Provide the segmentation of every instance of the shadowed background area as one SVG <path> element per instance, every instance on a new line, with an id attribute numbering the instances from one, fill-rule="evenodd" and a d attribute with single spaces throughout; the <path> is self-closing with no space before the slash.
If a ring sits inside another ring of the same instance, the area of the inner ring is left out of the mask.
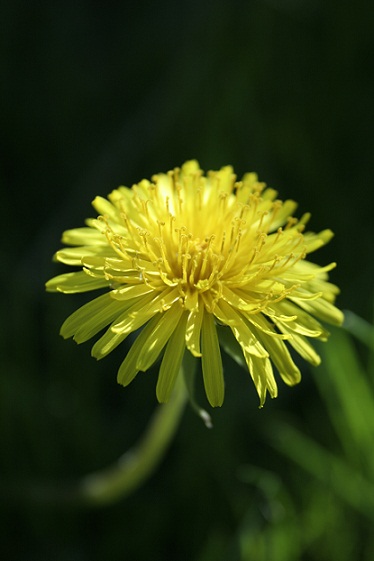
<path id="1" fill-rule="evenodd" d="M 311 230 L 333 229 L 337 237 L 312 257 L 320 264 L 339 262 L 330 278 L 343 289 L 337 304 L 371 321 L 373 294 L 373 188 L 372 179 L 374 75 L 369 63 L 374 59 L 373 14 L 370 1 L 294 0 L 116 2 L 43 0 L 36 3 L 17 0 L 2 2 L 0 24 L 1 101 L 0 144 L 3 242 L 1 246 L 3 311 L 1 332 L 0 427 L 3 485 L 0 550 L 2 559 L 81 561 L 106 559 L 219 561 L 371 559 L 374 551 L 369 535 L 371 515 L 338 497 L 335 489 L 298 466 L 272 443 L 271 432 L 283 419 L 328 449 L 342 451 L 328 404 L 329 391 L 314 382 L 325 373 L 320 369 L 310 371 L 303 363 L 303 383 L 292 390 L 279 383 L 280 397 L 260 410 L 250 377 L 226 358 L 226 400 L 223 409 L 213 411 L 214 430 L 207 430 L 191 410 L 187 410 L 175 442 L 161 467 L 145 487 L 125 501 L 98 511 L 63 508 L 49 502 L 21 498 L 33 482 L 73 480 L 116 459 L 140 434 L 155 405 L 156 369 L 142 375 L 127 389 L 116 385 L 116 371 L 130 343 L 124 344 L 101 363 L 90 358 L 90 346 L 61 341 L 58 332 L 64 318 L 90 297 L 44 294 L 44 281 L 65 269 L 50 260 L 65 229 L 82 225 L 85 218 L 94 215 L 90 203 L 94 197 L 182 164 L 186 159 L 197 158 L 205 171 L 231 163 L 238 175 L 257 170 L 259 178 L 278 190 L 280 199 L 293 198 L 299 202 L 298 215 L 311 211 Z M 17 499 L 5 493 L 8 482 L 21 490 Z M 348 508 L 343 518 L 339 500 Z M 357 348 L 365 361 L 365 349 Z"/>

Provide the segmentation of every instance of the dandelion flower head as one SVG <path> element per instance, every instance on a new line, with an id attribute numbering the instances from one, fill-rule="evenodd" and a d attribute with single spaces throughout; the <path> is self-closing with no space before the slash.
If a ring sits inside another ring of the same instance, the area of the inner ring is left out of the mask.
<path id="1" fill-rule="evenodd" d="M 104 289 L 103 293 L 74 312 L 63 324 L 60 332 L 65 338 L 73 337 L 78 344 L 84 342 L 106 329 L 92 347 L 92 356 L 102 359 L 135 331 L 139 333 L 119 368 L 118 382 L 127 386 L 140 371 L 146 371 L 161 357 L 156 392 L 159 402 L 168 401 L 181 365 L 184 353 L 188 352 L 201 359 L 204 387 L 211 406 L 220 406 L 224 399 L 224 377 L 220 347 L 245 363 L 263 405 L 267 392 L 273 397 L 278 395 L 273 366 L 286 384 L 293 385 L 299 382 L 301 376 L 292 356 L 295 352 L 313 365 L 319 365 L 320 359 L 310 342 L 310 337 L 326 341 L 328 333 L 322 323 L 341 324 L 343 315 L 333 304 L 339 289 L 328 281 L 328 273 L 336 264 L 321 267 L 307 260 L 307 256 L 328 242 L 332 236 L 332 231 L 304 232 L 310 214 L 305 214 L 298 221 L 293 215 L 297 205 L 293 200 L 277 200 L 277 192 L 259 181 L 255 173 L 245 174 L 241 181 L 237 181 L 232 168 L 228 166 L 204 174 L 194 159 L 169 172 L 155 175 L 151 181 L 143 180 L 131 188 L 119 187 L 106 198 L 96 197 L 92 204 L 99 216 L 86 222 L 86 227 L 65 231 L 62 241 L 67 246 L 56 253 L 56 260 L 81 270 L 56 276 L 47 283 L 47 290 L 70 293 Z"/>

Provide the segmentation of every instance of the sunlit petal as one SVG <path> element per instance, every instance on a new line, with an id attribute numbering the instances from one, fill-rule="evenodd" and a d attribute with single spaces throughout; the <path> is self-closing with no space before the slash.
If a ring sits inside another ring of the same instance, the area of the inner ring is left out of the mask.
<path id="1" fill-rule="evenodd" d="M 159 402 L 164 403 L 168 401 L 175 384 L 176 378 L 179 372 L 185 350 L 185 333 L 187 316 L 185 312 L 172 333 L 166 346 L 165 351 L 160 368 L 156 390 L 156 394 Z"/>
<path id="2" fill-rule="evenodd" d="M 222 405 L 224 397 L 224 386 L 223 371 L 219 343 L 213 317 L 209 314 L 204 314 L 202 325 L 202 366 L 205 389 L 209 403 L 214 407 Z"/>

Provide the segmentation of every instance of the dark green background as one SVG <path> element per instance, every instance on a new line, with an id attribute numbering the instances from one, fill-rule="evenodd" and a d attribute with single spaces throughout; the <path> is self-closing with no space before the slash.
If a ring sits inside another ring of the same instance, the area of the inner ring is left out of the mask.
<path id="1" fill-rule="evenodd" d="M 300 213 L 311 211 L 310 229 L 332 228 L 337 237 L 314 257 L 321 265 L 336 259 L 339 267 L 330 276 L 343 289 L 338 304 L 371 319 L 373 288 L 373 121 L 374 77 L 371 66 L 374 58 L 372 3 L 368 1 L 301 0 L 113 2 L 2 1 L 0 23 L 1 117 L 0 123 L 2 236 L 2 358 L 0 427 L 3 481 L 54 480 L 74 478 L 115 460 L 139 435 L 154 406 L 155 373 L 143 375 L 127 390 L 116 385 L 116 372 L 126 345 L 100 364 L 89 357 L 89 344 L 79 347 L 58 338 L 59 325 L 85 298 L 44 294 L 44 281 L 64 270 L 50 261 L 64 229 L 81 225 L 93 213 L 89 202 L 96 196 L 182 164 L 186 159 L 197 158 L 205 171 L 231 163 L 239 175 L 253 170 L 283 197 L 298 200 Z M 4 498 L 0 523 L 2 559 L 51 560 L 238 560 L 236 531 L 249 508 L 255 529 L 265 522 L 259 490 L 238 479 L 237 470 L 243 462 L 262 467 L 280 477 L 298 506 L 300 485 L 308 485 L 270 446 L 263 433 L 284 414 L 311 435 L 334 442 L 324 408 L 313 381 L 319 371 L 305 368 L 303 384 L 293 390 L 280 385 L 280 397 L 260 410 L 249 376 L 226 361 L 227 400 L 222 410 L 213 411 L 215 429 L 208 432 L 191 411 L 187 412 L 176 440 L 160 470 L 143 489 L 123 503 L 97 511 L 77 511 Z M 304 560 L 319 558 L 311 551 Z"/>

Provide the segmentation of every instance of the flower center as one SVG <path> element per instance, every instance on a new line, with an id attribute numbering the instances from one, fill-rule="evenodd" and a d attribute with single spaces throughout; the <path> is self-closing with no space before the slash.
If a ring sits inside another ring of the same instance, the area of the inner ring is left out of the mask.
<path id="1" fill-rule="evenodd" d="M 180 180 L 175 174 L 165 176 L 154 176 L 154 183 L 142 182 L 133 188 L 132 192 L 116 201 L 120 214 L 118 223 L 107 223 L 107 237 L 111 246 L 123 259 L 123 270 L 131 270 L 137 273 L 144 283 L 159 291 L 165 290 L 165 285 L 179 290 L 182 305 L 189 309 L 197 306 L 199 294 L 210 292 L 204 295 L 204 299 L 220 299 L 224 285 L 236 290 L 245 285 L 249 290 L 257 294 L 259 283 L 267 282 L 276 298 L 286 297 L 286 290 L 282 283 L 277 282 L 279 274 L 304 256 L 302 229 L 303 224 L 296 228 L 293 218 L 289 216 L 293 203 L 286 203 L 284 207 L 280 201 L 274 199 L 276 194 L 272 192 L 263 199 L 260 194 L 264 185 L 258 184 L 234 183 L 232 177 L 225 187 L 216 175 L 205 181 L 198 175 L 192 175 Z M 280 226 L 287 222 L 284 230 Z"/>

